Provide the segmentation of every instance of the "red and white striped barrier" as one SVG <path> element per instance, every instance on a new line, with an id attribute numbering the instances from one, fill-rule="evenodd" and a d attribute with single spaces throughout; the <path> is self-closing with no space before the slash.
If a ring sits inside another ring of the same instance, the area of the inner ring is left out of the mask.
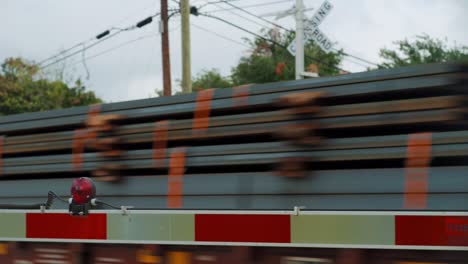
<path id="1" fill-rule="evenodd" d="M 86 216 L 71 216 L 64 210 L 51 210 L 43 213 L 39 211 L 0 210 L 0 241 L 90 242 L 101 243 L 175 244 L 196 245 L 239 245 L 262 246 L 303 247 L 378 248 L 468 250 L 468 212 L 389 212 L 299 211 L 202 211 L 168 210 L 155 211 L 139 210 L 122 212 L 118 210 L 106 211 L 92 211 Z"/>

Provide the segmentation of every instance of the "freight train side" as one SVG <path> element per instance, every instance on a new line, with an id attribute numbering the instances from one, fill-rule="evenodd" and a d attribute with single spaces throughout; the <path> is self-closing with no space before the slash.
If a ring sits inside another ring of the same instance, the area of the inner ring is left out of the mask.
<path id="1" fill-rule="evenodd" d="M 468 251 L 445 251 L 374 249 L 348 249 L 326 248 L 265 247 L 231 246 L 218 246 L 148 245 L 69 244 L 57 243 L 0 243 L 0 263 L 30 264 L 37 263 L 60 264 L 113 264 L 117 263 L 136 264 L 155 264 L 159 263 L 176 264 L 214 264 L 218 263 L 227 264 L 248 264 L 252 263 L 265 264 L 329 264 L 333 263 L 360 264 L 425 264 L 429 263 L 438 264 L 459 264 L 466 263 L 468 259 Z"/>
<path id="2" fill-rule="evenodd" d="M 466 172 L 468 168 L 468 123 L 466 92 L 468 68 L 463 65 L 421 65 L 419 66 L 308 80 L 204 91 L 195 94 L 0 117 L 0 242 L 0 263 L 32 264 L 99 263 L 270 263 L 293 264 L 318 263 L 468 263 L 468 194 Z M 79 185 L 69 185 L 76 176 L 88 188 L 88 196 Z M 83 181 L 85 176 L 98 180 L 95 186 Z M 136 206 L 129 210 L 121 205 Z"/>

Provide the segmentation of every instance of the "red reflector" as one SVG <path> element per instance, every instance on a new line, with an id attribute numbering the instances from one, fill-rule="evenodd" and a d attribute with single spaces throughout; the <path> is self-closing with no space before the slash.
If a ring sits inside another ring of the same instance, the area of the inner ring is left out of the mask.
<path id="1" fill-rule="evenodd" d="M 96 193 L 96 189 L 94 184 L 92 180 L 88 178 L 84 177 L 80 177 L 82 178 L 76 179 L 74 180 L 72 184 L 71 191 L 72 199 L 75 204 L 79 204 L 80 205 L 88 203 L 92 199 L 95 197 Z"/>

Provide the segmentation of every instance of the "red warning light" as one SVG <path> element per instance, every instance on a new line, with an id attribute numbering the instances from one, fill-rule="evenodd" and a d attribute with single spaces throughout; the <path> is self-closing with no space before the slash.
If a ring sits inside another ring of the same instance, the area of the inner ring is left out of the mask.
<path id="1" fill-rule="evenodd" d="M 91 199 L 95 198 L 96 192 L 96 188 L 94 183 L 90 178 L 84 177 L 80 177 L 82 178 L 75 179 L 72 184 L 71 191 L 72 199 L 73 203 L 79 205 L 83 205 L 88 203 L 92 200 Z"/>

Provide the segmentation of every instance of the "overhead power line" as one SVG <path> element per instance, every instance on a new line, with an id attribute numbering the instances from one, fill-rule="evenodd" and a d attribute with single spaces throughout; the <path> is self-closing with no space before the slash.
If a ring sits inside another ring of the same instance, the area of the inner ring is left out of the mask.
<path id="1" fill-rule="evenodd" d="M 198 8 L 200 9 L 206 6 L 213 4 L 220 3 L 224 2 L 224 0 L 219 0 L 217 1 L 208 1 L 204 4 L 199 7 Z M 240 0 L 227 0 L 230 2 L 238 1 Z"/>
<path id="2" fill-rule="evenodd" d="M 381 65 L 377 63 L 372 62 L 368 60 L 362 58 L 345 52 L 341 50 L 341 51 L 335 48 L 333 49 L 336 51 L 338 51 L 344 55 L 355 59 L 360 61 L 377 67 L 381 67 Z"/>
<path id="3" fill-rule="evenodd" d="M 251 48 L 249 46 L 244 43 L 241 42 L 228 37 L 211 30 L 205 28 L 195 24 L 192 21 L 191 25 L 201 30 L 209 33 L 214 35 L 231 42 L 245 47 L 247 48 Z"/>
<path id="4" fill-rule="evenodd" d="M 159 15 L 159 12 L 142 20 L 133 25 L 123 28 L 119 28 L 113 27 L 98 34 L 94 37 L 82 42 L 72 46 L 72 47 L 60 52 L 57 54 L 45 59 L 38 63 L 40 69 L 44 69 L 58 63 L 62 61 L 85 51 L 123 32 L 132 30 L 143 27 L 152 22 L 153 18 Z M 81 49 L 75 51 L 69 54 L 69 52 L 81 46 Z M 46 62 L 53 60 L 47 64 Z M 92 43 L 88 45 L 86 44 L 92 42 Z"/>
<path id="5" fill-rule="evenodd" d="M 243 12 L 259 19 L 274 26 L 282 29 L 288 32 L 295 33 L 295 31 L 284 27 L 280 25 L 262 17 L 258 16 L 255 14 L 247 10 L 245 10 L 245 7 L 240 7 L 235 5 L 230 2 L 225 0 L 226 1 L 222 1 L 223 3 Z M 336 51 L 337 51 L 345 56 L 347 56 L 355 59 L 368 64 L 375 66 L 380 67 L 380 65 L 376 63 L 370 61 L 351 54 L 347 53 L 342 50 L 339 50 L 335 48 L 332 48 Z M 232 9 L 223 9 L 226 11 L 230 11 Z M 356 62 L 350 61 L 354 63 Z M 362 64 L 358 64 L 361 65 L 362 67 Z"/>
<path id="6" fill-rule="evenodd" d="M 282 26 L 278 24 L 266 19 L 251 12 L 242 7 L 239 7 L 229 2 L 225 1 L 223 1 L 223 3 L 229 5 L 235 9 L 239 10 L 243 12 L 259 19 L 265 22 L 273 25 L 286 31 L 295 32 Z M 226 11 L 229 11 L 229 9 L 226 9 Z"/>
<path id="7" fill-rule="evenodd" d="M 255 4 L 251 5 L 241 6 L 241 8 L 252 8 L 256 7 L 273 5 L 282 3 L 291 2 L 291 0 L 281 0 L 277 1 L 270 2 Z M 228 8 L 224 9 L 220 9 L 211 11 L 206 11 L 210 13 L 215 13 L 228 11 L 238 9 L 236 8 Z M 225 3 L 225 1 L 218 1 L 217 3 Z M 211 3 L 215 3 L 216 2 L 209 2 Z M 203 7 L 202 5 L 199 9 Z M 231 2 L 233 1 L 228 1 Z"/>
<path id="8" fill-rule="evenodd" d="M 238 25 L 224 19 L 210 14 L 206 14 L 200 13 L 200 15 L 201 15 L 215 19 L 230 25 L 250 34 L 255 36 L 265 41 L 270 42 L 282 48 L 287 50 L 287 47 L 280 43 L 274 40 L 270 39 L 269 39 L 251 31 Z M 342 71 L 349 72 L 339 67 L 326 62 L 320 59 L 310 56 L 306 54 L 305 57 L 307 58 L 330 68 L 334 68 L 334 69 Z"/>
<path id="9" fill-rule="evenodd" d="M 133 43 L 137 42 L 141 40 L 146 39 L 153 37 L 155 37 L 158 35 L 152 34 L 148 35 L 146 35 L 127 41 L 119 44 L 108 49 L 102 51 L 98 53 L 86 57 L 82 60 L 76 62 L 72 64 L 72 66 L 77 64 L 82 63 L 86 60 L 90 60 L 108 53 Z"/>
<path id="10" fill-rule="evenodd" d="M 90 45 L 82 47 L 82 48 L 67 55 L 63 57 L 61 57 L 51 62 L 44 65 L 40 65 L 39 63 L 40 69 L 44 69 L 60 62 L 65 60 L 69 58 L 85 51 L 101 43 L 106 40 L 111 38 L 117 35 L 123 31 L 118 31 L 114 33 L 105 37 L 94 43 Z M 56 56 L 52 56 L 51 58 L 59 57 L 61 55 L 54 55 Z M 82 46 L 85 44 L 83 43 L 80 45 Z"/>
<path id="11" fill-rule="evenodd" d="M 55 55 L 45 59 L 39 62 L 38 65 L 41 65 L 48 61 L 49 61 L 57 57 L 59 57 L 64 54 L 72 50 L 81 46 L 82 47 L 85 43 L 90 41 L 94 39 L 93 38 L 86 41 L 78 43 L 69 48 L 62 51 Z"/>
<path id="12" fill-rule="evenodd" d="M 247 17 L 246 17 L 234 12 L 235 11 L 229 10 L 225 10 L 232 14 L 239 17 L 244 19 L 250 22 L 260 26 L 263 27 L 264 27 L 266 26 L 254 20 Z M 225 3 L 233 6 L 235 6 L 231 4 L 231 3 L 223 1 L 223 3 Z M 216 6 L 220 8 L 222 8 L 217 4 L 213 4 Z"/>

